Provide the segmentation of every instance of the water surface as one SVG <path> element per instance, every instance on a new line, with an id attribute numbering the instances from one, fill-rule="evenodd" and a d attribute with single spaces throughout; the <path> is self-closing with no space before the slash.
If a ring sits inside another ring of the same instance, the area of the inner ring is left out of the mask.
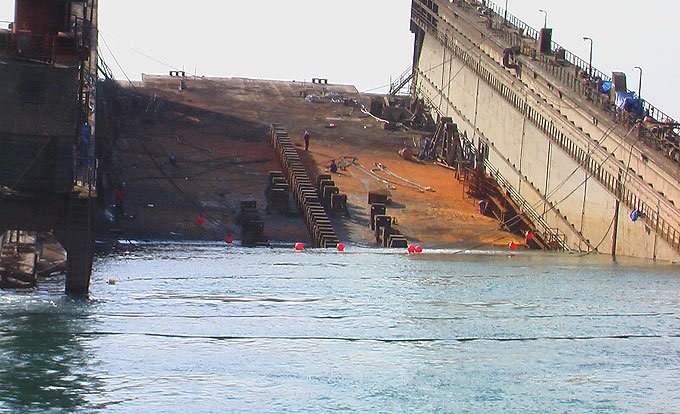
<path id="1" fill-rule="evenodd" d="M 677 265 L 652 265 L 631 261 L 612 263 L 608 257 L 590 257 L 442 251 L 409 256 L 399 251 L 365 249 L 349 246 L 346 252 L 318 251 L 294 252 L 292 248 L 248 249 L 218 244 L 141 243 L 124 245 L 96 260 L 89 301 L 75 301 L 63 296 L 63 276 L 46 280 L 33 292 L 0 291 L 0 412 L 83 412 L 134 413 L 315 412 L 510 412 L 533 413 L 556 412 L 680 412 L 680 276 Z"/>

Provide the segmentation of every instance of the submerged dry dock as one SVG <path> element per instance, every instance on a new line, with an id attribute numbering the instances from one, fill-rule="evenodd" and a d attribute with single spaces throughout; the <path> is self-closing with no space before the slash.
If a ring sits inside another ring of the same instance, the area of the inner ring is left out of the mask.
<path id="1" fill-rule="evenodd" d="M 412 2 L 411 30 L 414 34 L 414 66 L 411 73 L 412 93 L 430 104 L 433 111 L 451 119 L 473 139 L 474 145 L 485 153 L 485 171 L 499 180 L 527 216 L 539 218 L 534 223 L 540 232 L 557 236 L 568 250 L 676 261 L 680 258 L 680 123 L 629 89 L 623 72 L 604 73 L 553 41 L 553 29 L 535 30 L 492 0 L 421 0 Z"/>
<path id="2" fill-rule="evenodd" d="M 499 229 L 498 221 L 480 214 L 475 199 L 466 195 L 463 183 L 456 180 L 454 171 L 426 162 L 406 161 L 397 154 L 400 149 L 419 143 L 423 133 L 415 131 L 391 131 L 382 128 L 384 123 L 361 111 L 361 104 L 370 108 L 370 98 L 359 94 L 350 86 L 228 78 L 195 78 L 145 75 L 142 82 L 118 88 L 111 84 L 99 97 L 107 111 L 100 115 L 100 147 L 108 147 L 110 154 L 103 156 L 102 173 L 107 188 L 99 193 L 109 206 L 115 202 L 114 196 L 119 184 L 124 184 L 126 215 L 114 224 L 104 220 L 103 233 L 113 237 L 167 239 L 222 239 L 229 234 L 240 239 L 239 213 L 242 200 L 255 201 L 263 219 L 267 238 L 271 241 L 293 242 L 310 241 L 300 211 L 291 196 L 289 212 L 272 209 L 271 214 L 265 212 L 269 172 L 283 169 L 269 140 L 271 123 L 284 125 L 312 183 L 319 173 L 327 173 L 330 160 L 335 159 L 341 169 L 331 177 L 341 193 L 346 194 L 349 217 L 339 214 L 330 217 L 339 239 L 346 243 L 375 244 L 374 232 L 369 227 L 370 207 L 367 200 L 369 191 L 389 191 L 388 213 L 395 219 L 395 226 L 409 241 L 429 246 L 480 246 L 503 245 L 520 238 Z M 305 130 L 310 132 L 309 152 L 302 149 Z M 359 105 L 344 105 L 341 98 L 358 101 Z M 204 225 L 199 217 L 203 213 L 206 220 Z"/>

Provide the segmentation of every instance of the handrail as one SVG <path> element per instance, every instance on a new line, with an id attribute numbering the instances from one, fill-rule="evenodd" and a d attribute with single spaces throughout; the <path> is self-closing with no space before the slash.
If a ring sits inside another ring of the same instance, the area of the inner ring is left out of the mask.
<path id="1" fill-rule="evenodd" d="M 533 28 L 505 10 L 490 0 L 486 0 L 487 7 L 495 13 L 500 18 L 506 20 L 506 23 L 513 27 L 521 33 L 523 32 L 526 36 L 538 41 L 540 32 Z M 553 41 L 551 45 L 553 51 L 559 49 L 565 50 L 565 60 L 585 71 L 591 70 L 592 77 L 601 79 L 605 81 L 611 81 L 611 77 L 594 67 L 591 68 L 587 61 L 581 58 L 577 55 Z M 668 115 L 647 101 L 643 99 L 643 107 L 651 117 L 663 123 L 668 122 L 676 123 L 672 117 Z M 507 19 L 503 16 L 507 15 Z"/>
<path id="2" fill-rule="evenodd" d="M 542 227 L 541 233 L 550 236 L 550 240 L 557 241 L 564 252 L 570 250 L 567 244 L 565 237 L 560 237 L 559 232 L 555 229 L 550 227 L 540 214 L 538 214 L 533 208 L 514 188 L 504 177 L 496 167 L 491 164 L 488 160 L 484 160 L 484 164 L 491 177 L 495 179 L 499 186 L 505 190 L 507 195 L 516 203 L 521 211 L 521 214 L 525 214 L 534 224 L 538 228 Z"/>
<path id="3" fill-rule="evenodd" d="M 395 95 L 405 86 L 412 80 L 413 74 L 413 69 L 410 65 L 399 77 L 399 78 L 392 82 L 390 86 L 389 95 Z"/>
<path id="4" fill-rule="evenodd" d="M 523 196 L 513 189 L 511 185 L 500 173 L 498 169 L 489 160 L 484 160 L 483 164 L 486 169 L 491 172 L 490 176 L 495 179 L 498 184 L 508 192 L 508 196 L 515 202 L 520 210 L 520 214 L 525 214 L 542 234 L 549 236 L 550 240 L 557 240 L 563 250 L 567 251 L 571 250 L 564 239 L 564 237 L 560 237 L 558 230 L 549 226 L 545 220 L 534 209 L 526 200 Z M 441 117 L 443 114 L 427 95 L 423 94 L 418 91 L 418 95 L 422 97 L 427 105 L 435 110 Z M 474 159 L 478 159 L 477 155 L 478 153 L 472 141 L 468 138 L 464 138 L 475 156 Z M 547 204 L 549 204 L 548 200 L 542 199 Z M 540 197 L 541 193 L 536 190 Z M 585 243 L 590 244 L 584 239 Z"/>
<path id="5" fill-rule="evenodd" d="M 89 156 L 84 157 L 76 157 L 74 180 L 73 185 L 87 189 L 89 197 L 96 195 L 96 187 L 98 167 L 98 161 L 95 157 Z"/>
<path id="6" fill-rule="evenodd" d="M 581 165 L 586 171 L 626 205 L 641 212 L 643 221 L 676 250 L 680 250 L 680 230 L 667 220 L 661 216 L 661 206 L 665 217 L 674 217 L 674 223 L 680 223 L 678 211 L 674 206 L 669 205 L 668 201 L 646 185 L 645 181 L 635 176 L 621 173 L 622 167 L 609 161 L 610 155 L 605 150 L 598 146 L 587 153 L 551 121 L 546 118 L 534 108 L 524 99 L 503 82 L 493 82 L 493 75 L 457 43 L 453 44 L 447 41 L 446 36 L 418 15 L 412 15 L 414 19 L 454 53 L 459 59 L 543 132 L 557 145 Z M 638 197 L 638 192 L 646 195 L 645 200 L 657 200 L 657 206 L 650 205 Z M 600 159 L 596 159 L 593 155 L 597 155 Z"/>
<path id="7" fill-rule="evenodd" d="M 532 57 L 545 70 L 578 94 L 592 100 L 595 106 L 612 117 L 614 121 L 628 127 L 632 127 L 638 119 L 637 115 L 621 110 L 614 109 L 614 103 L 608 95 L 598 93 L 599 81 L 581 77 L 574 67 L 567 64 L 555 64 L 555 59 L 547 55 L 539 54 Z M 668 123 L 656 121 L 654 117 L 659 117 L 663 119 L 665 115 L 657 113 L 657 109 L 647 107 L 647 114 L 653 118 L 651 122 L 641 124 L 637 132 L 642 139 L 654 149 L 662 152 L 664 156 L 675 162 L 680 162 L 680 147 L 677 143 L 678 136 L 674 133 L 671 139 L 665 135 L 669 128 Z M 519 34 L 508 30 L 500 30 L 495 33 L 506 41 L 507 45 L 514 45 L 518 43 Z M 443 16 L 438 16 L 454 30 L 458 30 Z M 602 77 L 606 80 L 607 76 L 599 72 L 595 72 L 596 77 Z M 670 131 L 679 126 L 671 120 Z M 423 18 L 415 9 L 413 16 Z M 663 127 L 653 127 L 659 124 Z M 581 66 L 585 66 L 584 62 Z"/>

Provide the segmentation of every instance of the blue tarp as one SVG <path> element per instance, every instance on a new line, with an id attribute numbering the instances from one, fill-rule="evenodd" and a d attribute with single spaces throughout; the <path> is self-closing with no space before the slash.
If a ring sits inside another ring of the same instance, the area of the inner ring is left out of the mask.
<path id="1" fill-rule="evenodd" d="M 617 108 L 631 113 L 639 117 L 644 117 L 644 112 L 643 106 L 641 100 L 637 98 L 635 94 L 631 92 L 616 92 L 616 98 L 615 103 Z"/>
<path id="2" fill-rule="evenodd" d="M 601 85 L 600 92 L 604 94 L 609 94 L 611 89 L 613 85 L 611 81 L 603 81 Z"/>

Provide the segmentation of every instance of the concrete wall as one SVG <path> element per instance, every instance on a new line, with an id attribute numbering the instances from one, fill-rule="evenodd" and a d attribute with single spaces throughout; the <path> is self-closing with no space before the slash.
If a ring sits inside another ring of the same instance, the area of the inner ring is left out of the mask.
<path id="1" fill-rule="evenodd" d="M 557 109 L 555 100 L 564 98 L 541 95 L 535 88 L 539 78 L 530 77 L 530 82 L 499 65 L 501 47 L 488 42 L 481 32 L 461 22 L 462 18 L 452 18 L 456 27 L 447 25 L 445 20 L 439 21 L 437 32 L 416 17 L 414 21 L 426 30 L 422 52 L 415 68 L 417 75 L 416 91 L 434 106 L 439 113 L 453 118 L 461 130 L 467 130 L 468 136 L 487 140 L 491 148 L 489 160 L 523 197 L 552 227 L 565 234 L 568 246 L 576 251 L 594 248 L 603 253 L 611 253 L 613 245 L 611 234 L 617 226 L 616 253 L 620 255 L 679 260 L 678 250 L 659 236 L 657 231 L 641 221 L 633 222 L 628 218 L 630 207 L 617 202 L 615 180 L 622 178 L 628 199 L 643 203 L 648 208 L 658 205 L 664 219 L 680 228 L 680 223 L 676 223 L 677 211 L 665 196 L 659 197 L 655 186 L 666 189 L 668 195 L 674 197 L 678 189 L 670 175 L 646 163 L 640 170 L 626 170 L 634 163 L 624 164 L 621 159 L 635 156 L 635 147 L 626 149 L 617 131 L 611 131 L 607 149 L 600 147 L 593 138 L 604 133 L 602 124 L 596 125 L 588 115 L 572 108 L 570 112 L 564 111 L 563 105 Z M 599 172 L 597 177 L 581 166 L 580 160 Z M 655 180 L 652 187 L 643 180 L 651 178 Z M 483 45 L 473 44 L 475 35 Z M 640 177 L 642 168 L 648 175 Z M 619 217 L 615 224 L 617 205 Z"/>

